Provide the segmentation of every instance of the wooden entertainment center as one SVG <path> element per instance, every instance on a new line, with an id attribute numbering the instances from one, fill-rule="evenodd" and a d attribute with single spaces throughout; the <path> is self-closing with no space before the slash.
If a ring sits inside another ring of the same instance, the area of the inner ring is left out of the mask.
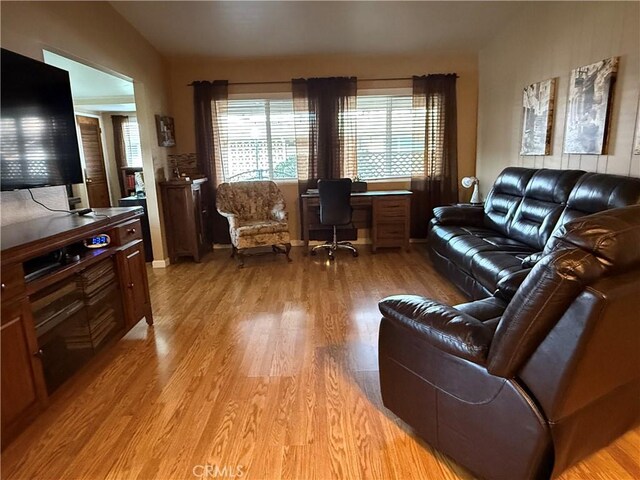
<path id="1" fill-rule="evenodd" d="M 85 216 L 58 214 L 2 227 L 1 286 L 1 422 L 3 447 L 24 428 L 47 404 L 49 395 L 61 384 L 96 354 L 116 341 L 144 317 L 148 325 L 153 325 L 140 218 L 143 214 L 141 207 L 95 209 L 94 213 Z M 84 240 L 105 234 L 110 238 L 110 244 L 97 248 L 87 248 Z"/>

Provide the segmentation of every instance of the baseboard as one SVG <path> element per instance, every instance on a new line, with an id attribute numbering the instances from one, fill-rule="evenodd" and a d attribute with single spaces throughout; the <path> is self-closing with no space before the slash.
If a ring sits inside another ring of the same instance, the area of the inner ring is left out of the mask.
<path id="1" fill-rule="evenodd" d="M 152 264 L 152 268 L 165 268 L 169 266 L 170 264 L 170 258 L 166 258 L 162 260 L 153 260 Z"/>

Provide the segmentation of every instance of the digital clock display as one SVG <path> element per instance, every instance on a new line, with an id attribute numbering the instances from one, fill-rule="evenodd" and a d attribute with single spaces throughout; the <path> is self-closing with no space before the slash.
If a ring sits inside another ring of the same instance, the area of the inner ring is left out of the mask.
<path id="1" fill-rule="evenodd" d="M 100 234 L 95 236 L 94 236 L 84 240 L 85 247 L 90 248 L 99 248 L 108 246 L 110 243 L 110 239 L 109 235 L 105 234 Z"/>

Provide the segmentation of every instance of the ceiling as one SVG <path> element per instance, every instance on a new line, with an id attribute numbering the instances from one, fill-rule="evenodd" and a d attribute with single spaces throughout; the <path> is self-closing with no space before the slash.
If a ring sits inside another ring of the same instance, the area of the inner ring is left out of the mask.
<path id="1" fill-rule="evenodd" d="M 115 76 L 49 51 L 44 50 L 43 55 L 45 63 L 68 71 L 69 73 L 74 106 L 79 110 L 95 112 L 126 112 L 135 111 L 134 88 L 132 82 Z"/>
<path id="2" fill-rule="evenodd" d="M 488 39 L 524 7 L 521 2 L 499 2 L 470 1 L 376 2 L 344 1 L 339 2 L 241 1 L 202 2 L 162 1 L 114 1 L 110 4 L 127 20 L 162 54 L 169 57 L 184 56 L 247 57 L 345 53 L 352 54 L 391 54 L 436 51 L 477 52 Z"/>

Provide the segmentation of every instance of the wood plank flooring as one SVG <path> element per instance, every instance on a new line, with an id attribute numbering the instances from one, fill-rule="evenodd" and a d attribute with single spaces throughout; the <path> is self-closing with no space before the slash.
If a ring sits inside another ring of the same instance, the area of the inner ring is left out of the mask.
<path id="1" fill-rule="evenodd" d="M 389 250 L 372 255 L 361 245 L 359 259 L 341 253 L 333 264 L 321 257 L 303 257 L 301 249 L 293 249 L 293 263 L 287 264 L 281 256 L 250 257 L 244 270 L 238 270 L 226 251 L 217 251 L 200 264 L 186 262 L 161 270 L 149 270 L 155 325 L 152 329 L 141 321 L 127 336 L 61 388 L 51 400 L 49 409 L 2 453 L 2 479 L 163 479 L 228 478 L 267 479 L 473 479 L 467 471 L 414 437 L 409 429 L 381 404 L 377 369 L 378 299 L 394 293 L 416 293 L 456 304 L 464 298 L 432 270 L 422 245 L 415 245 L 411 253 Z M 562 480 L 640 478 L 640 429 L 635 430 L 563 474 Z"/>

